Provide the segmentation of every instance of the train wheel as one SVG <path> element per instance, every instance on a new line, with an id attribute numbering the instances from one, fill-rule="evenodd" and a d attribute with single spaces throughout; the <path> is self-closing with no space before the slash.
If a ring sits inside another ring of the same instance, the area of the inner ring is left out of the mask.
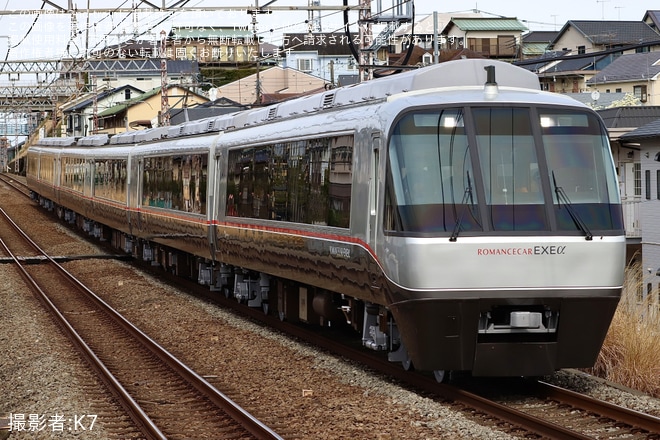
<path id="1" fill-rule="evenodd" d="M 445 370 L 434 370 L 433 373 L 435 378 L 438 383 L 441 383 L 446 380 L 445 379 L 447 375 Z"/>

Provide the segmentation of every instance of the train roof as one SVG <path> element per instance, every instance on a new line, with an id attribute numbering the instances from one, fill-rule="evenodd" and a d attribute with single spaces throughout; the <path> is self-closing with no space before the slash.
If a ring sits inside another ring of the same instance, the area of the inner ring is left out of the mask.
<path id="1" fill-rule="evenodd" d="M 381 78 L 326 91 L 321 93 L 302 97 L 264 107 L 256 108 L 204 119 L 186 122 L 178 125 L 126 132 L 109 137 L 108 135 L 94 135 L 76 139 L 71 137 L 61 138 L 47 138 L 39 140 L 37 145 L 66 147 L 75 145 L 82 146 L 123 145 L 212 132 L 228 131 L 329 109 L 383 100 L 390 97 L 433 89 L 454 89 L 484 87 L 488 79 L 486 68 L 494 65 L 494 77 L 499 87 L 507 87 L 540 91 L 538 77 L 534 73 L 508 63 L 486 59 L 463 59 L 450 61 Z"/>

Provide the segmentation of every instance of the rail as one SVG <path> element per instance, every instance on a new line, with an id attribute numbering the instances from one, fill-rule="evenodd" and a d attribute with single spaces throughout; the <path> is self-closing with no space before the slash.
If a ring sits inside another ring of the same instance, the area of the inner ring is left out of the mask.
<path id="1" fill-rule="evenodd" d="M 86 313 L 70 313 L 76 303 L 81 303 L 84 309 L 91 307 L 110 320 L 98 318 L 90 326 L 96 329 L 119 328 L 134 341 L 138 340 L 141 348 L 122 351 L 133 355 L 139 351 L 146 352 L 146 361 L 130 363 L 133 365 L 154 364 L 147 359 L 157 358 L 176 374 L 168 373 L 164 380 L 170 387 L 164 391 L 169 397 L 181 392 L 172 378 L 176 375 L 182 377 L 184 382 L 218 409 L 223 418 L 233 419 L 235 424 L 252 438 L 261 439 L 282 439 L 277 434 L 214 387 L 134 326 L 75 278 L 36 244 L 12 221 L 4 210 L 0 208 L 0 213 L 11 226 L 30 246 L 43 256 L 45 262 L 61 276 L 65 277 L 69 284 L 65 294 L 69 319 L 59 310 L 57 295 L 52 288 L 52 282 L 43 282 L 40 276 L 41 285 L 49 285 L 48 294 L 40 285 L 35 274 L 26 268 L 20 257 L 15 255 L 1 238 L 0 245 L 13 260 L 25 281 L 34 289 L 68 336 L 80 350 L 108 387 L 121 402 L 122 406 L 147 439 L 167 439 L 166 435 L 138 401 L 148 401 L 148 399 L 133 396 L 134 388 L 119 379 L 103 361 L 107 356 L 99 353 L 88 344 L 89 332 L 85 338 L 80 333 L 81 321 L 75 321 L 76 314 L 82 316 Z M 80 300 L 74 295 L 71 286 L 82 292 L 84 298 Z M 108 330 L 101 330 L 101 338 L 105 340 L 109 334 Z M 162 377 L 166 374 L 154 373 L 155 377 Z M 146 366 L 150 371 L 158 367 Z M 81 319 L 85 322 L 90 318 L 85 317 Z M 113 344 L 124 343 L 113 340 Z M 118 360 L 111 358 L 111 363 Z M 112 323 L 103 324 L 106 320 Z M 161 416 L 161 421 L 166 417 Z"/>

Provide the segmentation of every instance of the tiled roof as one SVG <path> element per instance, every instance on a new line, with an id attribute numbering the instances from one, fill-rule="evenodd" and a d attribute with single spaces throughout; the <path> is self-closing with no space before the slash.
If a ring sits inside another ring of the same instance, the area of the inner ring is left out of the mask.
<path id="1" fill-rule="evenodd" d="M 596 69 L 595 64 L 608 57 L 605 55 L 597 55 L 588 57 L 578 56 L 565 56 L 569 51 L 557 51 L 553 52 L 547 52 L 540 57 L 515 63 L 521 67 L 534 72 L 538 72 L 546 74 L 566 72 L 585 71 L 592 71 Z M 550 65 L 550 67 L 544 70 L 544 67 Z"/>
<path id="2" fill-rule="evenodd" d="M 566 23 L 564 29 L 571 26 L 581 33 L 594 44 L 609 46 L 636 44 L 647 42 L 660 40 L 660 35 L 653 30 L 650 26 L 641 21 L 610 21 L 602 20 L 598 21 L 580 20 L 571 20 Z M 560 36 L 564 31 L 562 29 Z"/>
<path id="3" fill-rule="evenodd" d="M 647 138 L 660 138 L 660 119 L 657 119 L 630 132 L 623 134 L 620 139 L 629 141 L 638 139 Z"/>
<path id="4" fill-rule="evenodd" d="M 523 35 L 522 39 L 524 44 L 531 43 L 541 43 L 550 44 L 557 36 L 559 32 L 557 31 L 531 31 Z"/>
<path id="5" fill-rule="evenodd" d="M 567 57 L 558 64 L 556 70 L 565 72 L 568 71 L 589 70 L 593 70 L 594 66 L 595 59 L 601 58 L 603 56 L 589 57 L 571 57 Z"/>
<path id="6" fill-rule="evenodd" d="M 451 22 L 455 24 L 459 28 L 464 31 L 524 31 L 528 29 L 516 18 L 452 18 Z"/>
<path id="7" fill-rule="evenodd" d="M 641 127 L 654 121 L 660 118 L 660 106 L 631 106 L 627 107 L 621 107 L 599 110 L 598 112 L 608 129 L 619 128 Z"/>
<path id="8" fill-rule="evenodd" d="M 533 42 L 531 43 L 527 42 L 523 44 L 523 54 L 528 56 L 539 55 L 544 54 L 548 47 L 549 43 L 543 43 Z"/>
<path id="9" fill-rule="evenodd" d="M 594 105 L 600 108 L 606 108 L 612 105 L 616 101 L 624 99 L 626 94 L 622 92 L 600 93 L 599 98 L 595 103 L 591 92 L 580 92 L 578 93 L 561 93 L 564 95 L 569 96 L 574 99 L 585 104 L 590 105 Z"/>
<path id="10" fill-rule="evenodd" d="M 115 105 L 99 113 L 98 117 L 106 117 L 110 116 L 115 115 L 128 108 L 145 101 L 149 98 L 161 93 L 161 87 L 156 87 L 138 96 L 131 98 L 131 99 Z M 190 94 L 200 96 L 186 88 L 178 85 L 171 85 L 166 89 L 170 90 L 175 88 L 179 88 L 185 90 L 185 92 Z"/>
<path id="11" fill-rule="evenodd" d="M 101 100 L 108 96 L 122 92 L 126 89 L 130 89 L 140 94 L 145 92 L 133 86 L 129 85 L 124 85 L 119 87 L 108 90 L 102 92 L 97 95 L 97 101 Z M 64 113 L 77 112 L 92 105 L 94 98 L 92 93 L 91 97 L 67 109 Z"/>
<path id="12" fill-rule="evenodd" d="M 645 15 L 643 21 L 648 22 L 647 19 L 648 20 L 652 21 L 649 24 L 651 27 L 656 29 L 660 28 L 660 10 L 648 10 Z"/>
<path id="13" fill-rule="evenodd" d="M 545 66 L 550 63 L 555 63 L 557 62 L 556 58 L 566 55 L 569 51 L 549 51 L 544 53 L 538 57 L 512 63 L 518 66 L 534 72 L 537 72 Z"/>
<path id="14" fill-rule="evenodd" d="M 652 79 L 660 72 L 660 52 L 647 52 L 643 53 L 626 54 L 619 57 L 592 78 L 587 81 L 587 84 L 599 84 L 615 82 L 647 80 Z"/>

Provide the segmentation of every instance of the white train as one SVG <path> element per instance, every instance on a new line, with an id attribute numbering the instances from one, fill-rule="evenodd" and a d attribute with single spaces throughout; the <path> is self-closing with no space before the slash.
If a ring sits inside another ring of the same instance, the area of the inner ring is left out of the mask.
<path id="1" fill-rule="evenodd" d="M 540 91 L 536 75 L 511 65 L 491 60 L 460 60 L 230 115 L 108 137 L 47 138 L 29 149 L 27 181 L 44 205 L 137 256 L 287 319 L 325 325 L 347 322 L 356 329 L 366 347 L 389 351 L 389 359 L 443 376 L 445 371 L 469 371 L 478 376 L 537 376 L 566 367 L 589 367 L 594 363 L 621 295 L 625 255 L 625 240 L 617 181 L 605 128 L 596 113 L 570 98 Z"/>

